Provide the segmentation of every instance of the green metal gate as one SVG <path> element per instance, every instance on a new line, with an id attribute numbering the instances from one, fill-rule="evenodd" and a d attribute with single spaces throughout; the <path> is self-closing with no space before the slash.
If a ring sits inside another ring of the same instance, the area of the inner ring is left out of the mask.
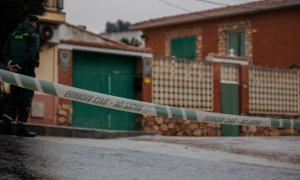
<path id="1" fill-rule="evenodd" d="M 85 52 L 73 51 L 73 86 L 76 87 L 93 91 L 112 95 L 132 99 L 136 99 L 134 87 L 134 80 L 136 76 L 136 58 L 131 57 Z M 77 102 L 73 102 L 73 112 L 72 125 L 76 127 L 101 128 L 102 129 L 127 130 L 136 130 L 136 114 L 124 112 L 94 106 Z"/>
<path id="2" fill-rule="evenodd" d="M 239 97 L 239 85 L 237 84 L 233 84 L 221 83 L 221 112 L 227 114 L 238 115 L 240 114 L 240 110 L 239 103 L 240 102 Z M 239 126 L 231 125 L 221 125 L 221 135 L 224 136 L 239 136 Z"/>

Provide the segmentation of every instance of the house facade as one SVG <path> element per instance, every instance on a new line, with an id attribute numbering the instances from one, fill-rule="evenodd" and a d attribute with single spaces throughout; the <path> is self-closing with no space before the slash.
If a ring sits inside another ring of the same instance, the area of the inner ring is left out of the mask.
<path id="1" fill-rule="evenodd" d="M 296 0 L 266 0 L 233 6 L 186 14 L 155 19 L 134 24 L 130 29 L 143 31 L 146 47 L 152 48 L 154 57 L 152 76 L 151 96 L 152 102 L 179 107 L 194 108 L 207 111 L 241 115 L 282 118 L 300 118 L 300 77 L 298 67 L 300 67 L 300 56 L 297 51 L 300 47 L 300 2 Z M 300 134 L 299 130 L 289 129 L 269 129 L 252 126 L 248 127 L 240 127 L 212 124 L 198 123 L 186 121 L 179 122 L 168 119 L 144 117 L 141 124 L 143 130 L 154 130 L 166 135 L 193 135 L 197 136 L 206 135 L 289 135 Z"/>
<path id="2" fill-rule="evenodd" d="M 224 55 L 230 54 L 229 50 L 234 48 L 234 54 L 238 56 L 244 56 L 249 58 L 249 63 L 263 66 L 288 68 L 294 65 L 299 65 L 300 54 L 297 52 L 300 45 L 300 37 L 299 33 L 300 27 L 300 2 L 296 0 L 266 0 L 234 6 L 232 6 L 193 13 L 161 18 L 138 23 L 133 25 L 130 29 L 139 30 L 143 30 L 146 42 L 146 47 L 150 47 L 153 50 L 154 56 L 185 57 L 195 59 L 205 59 L 209 53 L 216 53 Z M 175 54 L 177 48 L 182 44 L 188 44 L 191 48 L 181 54 Z"/>
<path id="3" fill-rule="evenodd" d="M 49 65 L 47 70 L 39 68 L 37 75 L 38 78 L 66 85 L 93 91 L 131 99 L 137 99 L 143 101 L 148 101 L 142 89 L 146 89 L 149 84 L 141 82 L 145 76 L 143 72 L 144 66 L 144 62 L 151 60 L 152 55 L 150 49 L 129 46 L 101 35 L 90 32 L 84 29 L 80 26 L 76 26 L 68 23 L 64 23 L 59 26 L 59 42 L 53 50 L 55 57 L 51 56 L 45 58 L 41 63 L 47 60 L 52 62 L 53 67 Z M 37 92 L 34 97 L 30 122 L 40 124 L 50 124 L 80 127 L 109 129 L 128 130 L 136 130 L 136 116 L 131 113 L 121 112 L 70 101 L 49 95 L 43 94 Z M 53 77 L 46 78 L 49 73 Z M 44 65 L 47 66 L 47 61 Z"/>
<path id="4" fill-rule="evenodd" d="M 141 89 L 148 89 L 149 83 L 143 83 L 143 78 L 147 77 L 144 72 L 145 62 L 149 62 L 152 56 L 150 49 L 133 47 L 113 40 L 105 36 L 99 35 L 88 31 L 81 26 L 76 26 L 65 22 L 65 15 L 62 11 L 62 0 L 49 0 L 47 11 L 44 16 L 41 16 L 40 29 L 44 42 L 40 55 L 40 67 L 36 69 L 37 78 L 49 81 L 71 86 L 117 96 L 145 101 L 150 101 L 144 94 L 148 92 Z M 37 92 L 35 92 L 29 122 L 39 124 L 49 124 L 82 127 L 110 129 L 129 130 L 136 130 L 136 116 L 130 113 L 120 112 L 69 101 L 45 94 Z M 120 117 L 125 120 L 120 121 Z"/>
<path id="5" fill-rule="evenodd" d="M 150 49 L 129 46 L 123 43 L 113 40 L 102 35 L 95 34 L 79 27 L 66 23 L 60 27 L 60 33 L 61 37 L 58 55 L 58 83 L 84 89 L 120 97 L 145 101 L 149 101 L 146 97 L 143 89 L 147 89 L 150 84 L 142 81 L 148 75 L 144 73 L 145 63 L 151 60 L 152 56 Z M 71 125 L 77 127 L 97 128 L 121 130 L 137 130 L 137 117 L 135 114 L 108 109 L 84 104 L 62 99 L 58 100 L 57 124 L 62 125 Z"/>

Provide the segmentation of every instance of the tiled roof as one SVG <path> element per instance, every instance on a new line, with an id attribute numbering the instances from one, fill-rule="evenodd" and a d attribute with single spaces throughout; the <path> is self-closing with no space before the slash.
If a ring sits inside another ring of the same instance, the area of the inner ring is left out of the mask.
<path id="1" fill-rule="evenodd" d="M 108 44 L 104 43 L 90 42 L 79 41 L 69 40 L 62 40 L 64 39 L 60 40 L 60 43 L 65 44 L 76 45 L 81 46 L 85 46 L 98 48 L 109 49 L 119 50 L 135 52 L 148 53 L 152 53 L 151 49 L 147 48 L 141 48 L 127 45 L 121 44 Z"/>
<path id="2" fill-rule="evenodd" d="M 92 47 L 96 48 L 109 49 L 126 51 L 133 52 L 148 53 L 152 53 L 151 49 L 147 48 L 143 48 L 132 46 L 129 45 L 118 41 L 113 40 L 106 36 L 94 33 L 79 27 L 68 23 L 64 23 L 67 24 L 65 25 L 78 30 L 82 32 L 82 33 L 86 33 L 92 35 L 92 37 L 98 38 L 103 40 L 103 42 L 94 42 L 81 40 L 69 39 L 60 39 L 60 43 L 63 44 L 75 45 L 82 46 Z"/>
<path id="3" fill-rule="evenodd" d="M 123 45 L 128 45 L 119 41 L 114 41 L 116 40 L 110 39 L 110 38 L 103 35 L 97 34 L 89 31 L 85 29 L 79 27 L 75 25 L 73 25 L 69 23 L 64 23 L 68 26 L 78 30 L 84 33 L 87 33 L 91 35 L 104 40 L 105 41 L 116 44 Z"/>
<path id="4" fill-rule="evenodd" d="M 259 1 L 248 3 L 238 5 L 230 6 L 202 11 L 173 16 L 159 18 L 157 19 L 153 19 L 134 24 L 129 29 L 136 30 L 140 30 L 158 27 L 172 25 L 176 25 L 186 23 L 196 22 L 226 17 L 242 15 L 251 14 L 277 9 L 281 9 L 300 6 L 300 0 L 266 0 L 262 1 Z"/>

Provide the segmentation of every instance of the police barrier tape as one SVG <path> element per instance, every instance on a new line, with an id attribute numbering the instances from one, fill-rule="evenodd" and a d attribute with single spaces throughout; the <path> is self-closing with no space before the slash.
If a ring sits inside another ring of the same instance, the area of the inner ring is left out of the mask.
<path id="1" fill-rule="evenodd" d="M 240 125 L 247 126 L 252 125 L 266 127 L 300 128 L 300 119 L 282 119 L 264 118 L 232 115 L 207 112 L 193 109 L 173 107 L 138 101 L 104 94 L 81 89 L 63 85 L 15 73 L 0 69 L 0 81 L 2 81 L 11 84 L 28 89 L 41 92 L 62 98 L 98 106 L 123 111 L 153 116 L 158 116 L 181 120 L 187 120 L 218 123 L 232 125 Z"/>

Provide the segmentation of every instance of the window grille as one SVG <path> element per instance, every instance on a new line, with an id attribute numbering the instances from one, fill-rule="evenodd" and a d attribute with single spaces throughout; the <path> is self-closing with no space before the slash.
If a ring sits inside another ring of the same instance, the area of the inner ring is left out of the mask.
<path id="1" fill-rule="evenodd" d="M 238 65 L 230 64 L 222 64 L 221 67 L 221 81 L 227 83 L 225 82 L 234 83 L 239 83 L 239 67 Z"/>
<path id="2" fill-rule="evenodd" d="M 153 79 L 152 90 L 152 100 L 154 103 L 179 107 L 192 108 L 210 111 L 214 110 L 213 109 L 213 77 L 212 64 L 199 61 L 180 61 L 169 58 L 155 58 L 153 64 L 152 75 Z"/>
<path id="3" fill-rule="evenodd" d="M 249 105 L 250 113 L 261 114 L 300 115 L 300 98 L 299 94 L 300 90 L 300 71 L 295 70 L 275 69 L 256 67 L 250 67 L 249 72 Z"/>

